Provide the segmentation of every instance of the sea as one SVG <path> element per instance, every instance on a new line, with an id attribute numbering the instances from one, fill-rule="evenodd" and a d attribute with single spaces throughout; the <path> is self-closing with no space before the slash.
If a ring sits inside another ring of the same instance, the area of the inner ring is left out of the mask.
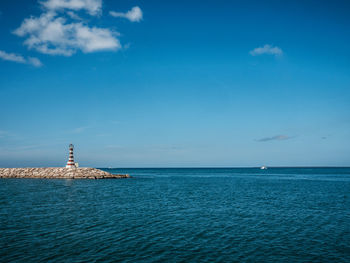
<path id="1" fill-rule="evenodd" d="M 128 173 L 133 177 L 129 179 L 86 180 L 42 179 L 0 179 L 0 262 L 274 262 L 350 262 L 350 168 L 270 168 L 263 170 L 256 168 L 181 168 L 133 169 L 102 169 L 112 173 Z"/>

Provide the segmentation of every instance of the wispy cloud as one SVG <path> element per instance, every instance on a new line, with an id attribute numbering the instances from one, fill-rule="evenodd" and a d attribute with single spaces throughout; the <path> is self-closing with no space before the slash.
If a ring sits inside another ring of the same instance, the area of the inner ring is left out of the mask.
<path id="1" fill-rule="evenodd" d="M 23 64 L 28 64 L 37 67 L 41 67 L 42 65 L 41 61 L 37 58 L 33 57 L 24 58 L 23 56 L 13 53 L 8 53 L 4 51 L 0 50 L 0 58 L 7 61 L 10 61 Z"/>
<path id="2" fill-rule="evenodd" d="M 132 22 L 137 22 L 141 21 L 143 17 L 143 13 L 141 9 L 137 6 L 136 6 L 132 8 L 132 9 L 125 13 L 120 12 L 110 11 L 109 14 L 114 17 L 120 17 L 125 18 L 131 21 Z"/>
<path id="3" fill-rule="evenodd" d="M 108 149 L 123 149 L 123 146 L 118 145 L 114 145 L 113 144 L 109 145 L 106 145 L 105 148 Z"/>
<path id="4" fill-rule="evenodd" d="M 11 61 L 19 63 L 26 63 L 26 61 L 23 56 L 12 53 L 8 53 L 4 51 L 1 51 L 0 49 L 0 58 L 4 60 Z"/>
<path id="5" fill-rule="evenodd" d="M 16 138 L 16 137 L 18 138 L 17 134 L 14 133 L 6 130 L 0 130 L 0 139 L 9 138 Z"/>
<path id="6" fill-rule="evenodd" d="M 0 139 L 8 136 L 9 134 L 7 131 L 1 130 L 0 131 Z"/>
<path id="7" fill-rule="evenodd" d="M 283 53 L 282 49 L 276 46 L 272 46 L 272 45 L 267 44 L 262 47 L 258 47 L 250 51 L 250 55 L 254 56 L 266 54 L 270 55 L 281 56 Z"/>
<path id="8" fill-rule="evenodd" d="M 41 61 L 37 58 L 33 57 L 28 57 L 27 59 L 27 63 L 32 65 L 36 67 L 41 67 L 43 65 Z"/>
<path id="9" fill-rule="evenodd" d="M 266 137 L 256 140 L 259 142 L 275 141 L 279 141 L 286 140 L 293 138 L 294 138 L 294 137 L 286 135 L 277 135 L 270 137 Z"/>
<path id="10" fill-rule="evenodd" d="M 62 11 L 66 9 L 77 11 L 83 10 L 87 11 L 90 15 L 96 15 L 101 13 L 102 4 L 102 0 L 49 0 L 45 2 L 40 2 L 42 6 L 51 11 Z"/>
<path id="11" fill-rule="evenodd" d="M 67 15 L 71 18 L 75 20 L 78 20 L 83 21 L 83 19 L 78 15 L 74 12 L 70 11 L 67 11 Z"/>
<path id="12" fill-rule="evenodd" d="M 121 124 L 122 122 L 123 121 L 115 120 L 111 120 L 110 123 L 115 124 Z"/>
<path id="13" fill-rule="evenodd" d="M 89 128 L 89 126 L 84 126 L 82 127 L 78 127 L 72 130 L 71 133 L 81 133 L 85 131 L 85 130 Z"/>

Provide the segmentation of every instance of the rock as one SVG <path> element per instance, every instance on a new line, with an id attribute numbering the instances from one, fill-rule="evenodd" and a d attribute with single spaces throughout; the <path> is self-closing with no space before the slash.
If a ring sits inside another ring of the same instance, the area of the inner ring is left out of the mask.
<path id="1" fill-rule="evenodd" d="M 113 174 L 94 168 L 66 168 L 60 167 L 56 168 L 52 167 L 46 168 L 0 168 L 0 178 L 45 178 L 54 179 L 58 178 L 67 179 L 111 179 L 128 178 L 131 177 L 127 174 Z"/>

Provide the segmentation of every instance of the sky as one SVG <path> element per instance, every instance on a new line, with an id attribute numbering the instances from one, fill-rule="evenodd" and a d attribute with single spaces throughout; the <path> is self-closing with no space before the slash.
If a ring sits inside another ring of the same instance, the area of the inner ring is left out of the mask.
<path id="1" fill-rule="evenodd" d="M 225 167 L 276 166 L 350 166 L 350 1 L 216 1 L 90 0 L 1 0 L 0 8 L 0 167 L 21 167 L 64 166 L 68 159 L 68 144 L 75 144 L 75 159 L 81 166 L 104 167 Z"/>

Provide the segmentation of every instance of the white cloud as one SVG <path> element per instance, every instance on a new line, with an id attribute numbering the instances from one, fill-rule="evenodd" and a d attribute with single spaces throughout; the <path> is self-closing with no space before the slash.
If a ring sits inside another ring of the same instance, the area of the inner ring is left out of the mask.
<path id="1" fill-rule="evenodd" d="M 33 65 L 33 66 L 38 67 L 42 66 L 42 65 L 41 61 L 37 58 L 33 57 L 28 57 L 27 59 L 20 55 L 12 53 L 8 53 L 4 51 L 0 50 L 0 58 L 7 61 L 10 61 L 18 63 Z"/>
<path id="2" fill-rule="evenodd" d="M 43 65 L 41 61 L 37 58 L 33 57 L 28 57 L 27 62 L 32 65 L 36 67 L 41 67 Z"/>
<path id="3" fill-rule="evenodd" d="M 67 11 L 67 15 L 71 18 L 73 19 L 82 21 L 83 19 L 75 13 L 72 11 Z"/>
<path id="4" fill-rule="evenodd" d="M 143 16 L 142 10 L 137 6 L 136 6 L 132 8 L 132 9 L 125 13 L 119 12 L 110 11 L 109 14 L 114 17 L 122 17 L 127 19 L 131 21 L 132 22 L 138 22 L 142 20 Z"/>
<path id="5" fill-rule="evenodd" d="M 105 28 L 90 27 L 81 22 L 77 23 L 67 23 L 65 18 L 57 16 L 57 13 L 53 12 L 42 13 L 41 17 L 31 17 L 24 20 L 19 28 L 14 31 L 15 34 L 22 37 L 27 37 L 24 43 L 29 48 L 45 54 L 70 56 L 78 50 L 81 50 L 86 53 L 107 50 L 116 50 L 121 48 L 121 45 L 119 41 L 116 37 L 120 34 Z"/>
<path id="6" fill-rule="evenodd" d="M 76 11 L 83 10 L 87 11 L 90 15 L 96 15 L 100 13 L 101 13 L 102 1 L 103 0 L 49 0 L 45 2 L 41 2 L 41 3 L 44 7 L 50 11 L 58 11 L 66 9 L 74 10 Z"/>
<path id="7" fill-rule="evenodd" d="M 271 45 L 270 45 L 267 44 L 262 47 L 260 47 L 256 48 L 249 52 L 252 56 L 255 56 L 265 54 L 273 55 L 277 56 L 281 56 L 283 53 L 282 49 L 276 46 L 274 47 Z"/>
<path id="8" fill-rule="evenodd" d="M 24 43 L 29 49 L 32 49 L 44 54 L 70 56 L 80 50 L 85 53 L 89 53 L 99 51 L 114 51 L 122 48 L 119 38 L 120 34 L 112 29 L 91 26 L 79 16 L 79 11 L 84 11 L 91 15 L 97 15 L 102 13 L 102 0 L 52 0 L 40 1 L 39 2 L 43 7 L 43 13 L 36 17 L 32 16 L 23 20 L 22 24 L 13 33 L 18 36 L 25 38 Z M 142 20 L 142 10 L 137 5 L 126 13 L 118 13 L 112 12 L 116 16 L 122 16 L 134 22 Z M 36 66 L 42 65 L 39 60 L 31 58 L 28 58 L 29 62 Z"/>
<path id="9" fill-rule="evenodd" d="M 1 51 L 0 49 L 0 58 L 4 60 L 11 61 L 19 63 L 26 63 L 26 60 L 20 55 L 19 55 L 12 53 L 8 53 L 4 51 Z"/>

